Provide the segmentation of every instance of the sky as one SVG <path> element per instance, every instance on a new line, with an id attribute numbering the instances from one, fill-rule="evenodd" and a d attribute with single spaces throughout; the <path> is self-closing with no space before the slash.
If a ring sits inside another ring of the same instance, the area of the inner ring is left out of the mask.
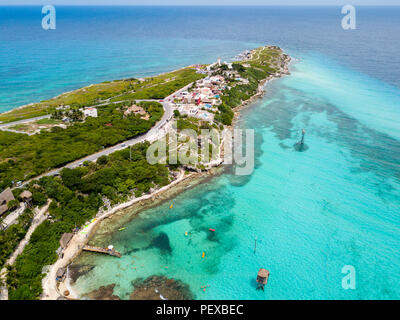
<path id="1" fill-rule="evenodd" d="M 55 5 L 341 5 L 350 4 L 355 6 L 358 5 L 400 5 L 400 0 L 0 0 L 0 5 L 44 5 L 48 4 Z"/>

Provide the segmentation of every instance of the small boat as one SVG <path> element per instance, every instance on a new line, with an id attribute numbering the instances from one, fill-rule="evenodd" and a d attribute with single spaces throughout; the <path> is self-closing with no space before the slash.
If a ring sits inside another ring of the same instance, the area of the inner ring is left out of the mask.
<path id="1" fill-rule="evenodd" d="M 264 292 L 264 287 L 267 283 L 269 276 L 269 271 L 263 268 L 260 268 L 258 273 L 257 278 L 256 280 L 258 284 L 257 289 L 257 290 L 262 289 Z"/>
<path id="2" fill-rule="evenodd" d="M 215 229 L 210 228 L 209 231 L 215 232 Z"/>
<path id="3" fill-rule="evenodd" d="M 188 232 L 186 230 L 185 235 L 186 236 L 188 236 Z"/>
<path id="4" fill-rule="evenodd" d="M 203 250 L 202 254 L 202 258 L 206 257 L 205 256 L 205 252 Z"/>
<path id="5" fill-rule="evenodd" d="M 120 231 L 127 229 L 125 228 L 127 227 L 123 227 L 118 230 Z"/>
<path id="6" fill-rule="evenodd" d="M 173 204 L 171 204 L 169 208 L 172 209 L 173 208 Z"/>

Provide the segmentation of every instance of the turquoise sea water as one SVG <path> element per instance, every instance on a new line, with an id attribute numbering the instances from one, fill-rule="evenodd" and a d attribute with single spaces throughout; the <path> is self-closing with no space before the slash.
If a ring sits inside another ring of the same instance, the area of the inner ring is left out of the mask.
<path id="1" fill-rule="evenodd" d="M 340 7 L 192 8 L 122 8 L 112 7 L 84 8 L 62 7 L 57 10 L 57 30 L 49 33 L 40 29 L 40 8 L 0 7 L 0 110 L 7 110 L 18 105 L 47 98 L 90 83 L 118 78 L 154 74 L 190 64 L 212 62 L 219 56 L 227 60 L 244 50 L 268 43 L 279 45 L 298 60 L 291 67 L 292 75 L 269 83 L 265 97 L 244 110 L 237 126 L 256 130 L 256 168 L 251 176 L 234 176 L 228 167 L 224 174 L 185 192 L 173 199 L 174 208 L 169 210 L 170 202 L 143 212 L 122 231 L 111 233 L 100 240 L 113 245 L 124 254 L 120 260 L 104 256 L 84 254 L 76 262 L 95 265 L 94 269 L 78 279 L 74 289 L 82 293 L 116 282 L 115 293 L 126 299 L 132 291 L 132 280 L 157 274 L 179 279 L 188 284 L 198 299 L 400 299 L 400 124 L 400 44 L 396 36 L 400 31 L 400 8 L 357 8 L 357 31 L 343 31 L 340 26 Z M 346 265 L 353 265 L 356 271 L 356 290 L 343 290 L 341 269 Z M 270 276 L 265 292 L 255 290 L 255 278 L 259 267 L 268 268 Z M 293 145 L 299 140 L 302 127 L 306 129 L 306 152 L 294 152 Z M 205 285 L 209 286 L 205 292 L 200 287 Z M 258 248 L 254 254 L 255 238 Z"/>
<path id="2" fill-rule="evenodd" d="M 395 94 L 396 88 L 346 69 L 323 56 L 311 54 L 292 66 L 292 75 L 268 84 L 266 97 L 244 111 L 238 125 L 244 128 L 254 128 L 256 133 L 256 171 L 250 176 L 240 177 L 227 173 L 180 195 L 173 200 L 174 208 L 169 210 L 170 202 L 144 212 L 121 231 L 102 238 L 102 242 L 114 244 L 125 256 L 118 262 L 114 258 L 83 255 L 79 262 L 97 265 L 92 271 L 79 279 L 76 286 L 80 292 L 88 292 L 103 284 L 117 283 L 115 292 L 125 299 L 132 291 L 131 280 L 156 274 L 166 275 L 189 284 L 197 299 L 391 299 L 400 297 L 400 259 L 398 253 L 400 242 L 399 160 L 400 154 L 398 118 L 400 113 L 390 107 L 400 105 L 400 96 Z M 346 265 L 353 265 L 356 271 L 356 290 L 343 290 L 341 269 Z M 272 272 L 265 292 L 255 290 L 255 276 L 262 265 Z M 310 149 L 301 153 L 294 151 L 293 146 L 299 139 L 301 128 L 307 128 L 306 143 Z M 372 128 L 367 107 L 363 113 L 362 106 L 373 105 L 380 100 L 382 113 L 375 112 L 376 128 Z M 359 119 L 353 117 L 347 109 L 358 108 Z M 205 285 L 211 286 L 204 292 L 200 287 Z M 257 248 L 254 254 L 254 244 L 257 237 Z M 215 233 L 210 233 L 209 228 L 216 229 Z"/>

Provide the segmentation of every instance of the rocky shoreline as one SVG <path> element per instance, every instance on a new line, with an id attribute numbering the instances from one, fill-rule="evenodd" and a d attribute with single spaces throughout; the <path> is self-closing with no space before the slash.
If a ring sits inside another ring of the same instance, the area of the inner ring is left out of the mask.
<path id="1" fill-rule="evenodd" d="M 129 300 L 193 300 L 195 297 L 186 284 L 181 281 L 165 277 L 165 276 L 154 275 L 145 279 L 139 278 L 131 282 L 134 288 L 134 289 L 130 296 Z M 122 300 L 118 295 L 114 294 L 115 283 L 105 286 L 101 286 L 97 289 L 83 295 L 81 299 L 84 300 Z"/>
<path id="2" fill-rule="evenodd" d="M 289 70 L 290 62 L 291 64 L 292 58 L 288 55 L 283 53 L 283 60 L 281 63 L 281 69 L 278 73 L 270 75 L 265 79 L 261 80 L 258 88 L 257 93 L 247 100 L 242 102 L 239 106 L 234 109 L 234 113 L 235 113 L 232 126 L 233 127 L 239 116 L 242 109 L 248 106 L 257 100 L 262 98 L 265 94 L 265 89 L 267 84 L 271 81 L 291 74 Z M 279 48 L 274 46 L 269 46 L 273 48 Z"/>

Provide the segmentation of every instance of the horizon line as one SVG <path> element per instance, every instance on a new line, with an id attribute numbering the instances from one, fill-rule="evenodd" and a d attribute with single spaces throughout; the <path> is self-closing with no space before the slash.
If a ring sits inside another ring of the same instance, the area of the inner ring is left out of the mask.
<path id="1" fill-rule="evenodd" d="M 53 7 L 59 6 L 78 7 L 86 6 L 93 7 L 98 7 L 102 6 L 107 7 L 341 7 L 344 5 L 338 4 L 267 4 L 265 5 L 255 4 L 203 4 L 141 4 L 57 4 Z M 400 7 L 400 4 L 359 4 L 353 6 L 357 7 Z M 0 6 L 21 7 L 42 7 L 45 5 L 39 4 L 0 4 Z"/>

